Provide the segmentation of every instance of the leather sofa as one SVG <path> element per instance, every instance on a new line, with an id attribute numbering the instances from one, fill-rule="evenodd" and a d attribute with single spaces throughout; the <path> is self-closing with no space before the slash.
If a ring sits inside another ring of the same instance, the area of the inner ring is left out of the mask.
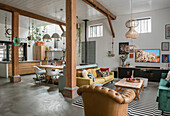
<path id="1" fill-rule="evenodd" d="M 132 90 L 126 90 L 121 94 L 111 89 L 105 87 L 90 85 L 84 85 L 79 88 L 77 92 L 78 94 L 78 95 L 82 96 L 83 101 L 84 105 L 84 108 L 85 116 L 127 116 L 128 114 L 128 103 L 130 103 L 135 97 L 135 92 Z"/>
<path id="2" fill-rule="evenodd" d="M 158 107 L 158 109 L 162 111 L 162 115 L 163 114 L 163 110 L 164 111 L 170 112 L 170 88 L 166 87 L 166 85 L 167 81 L 165 79 L 167 75 L 167 73 L 162 73 L 162 77 L 159 84 L 159 87 L 157 95 Z"/>
<path id="3" fill-rule="evenodd" d="M 79 86 L 86 85 L 93 85 L 95 83 L 99 83 L 104 85 L 105 84 L 110 82 L 114 80 L 114 72 L 109 72 L 109 76 L 103 77 L 97 77 L 97 75 L 96 70 L 99 68 L 94 68 L 96 69 L 88 69 L 87 71 L 92 73 L 95 77 L 95 81 L 93 83 L 93 79 L 87 78 L 83 78 L 82 73 L 82 71 L 77 71 L 77 76 L 76 74 L 77 78 L 76 76 L 77 86 L 81 87 Z"/>

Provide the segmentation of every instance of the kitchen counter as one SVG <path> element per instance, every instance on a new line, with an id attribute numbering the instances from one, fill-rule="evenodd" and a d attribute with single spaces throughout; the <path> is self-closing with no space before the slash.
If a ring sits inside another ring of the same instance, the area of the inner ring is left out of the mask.
<path id="1" fill-rule="evenodd" d="M 60 65 L 62 64 L 62 60 L 48 60 L 50 61 L 44 60 L 29 60 L 27 61 L 19 61 L 19 75 L 31 74 L 35 73 L 33 66 L 43 65 L 47 65 L 49 62 L 55 62 L 55 65 Z M 0 73 L 0 77 L 2 77 L 9 78 L 7 77 L 12 76 L 12 62 L 10 61 L 0 61 L 0 70 L 1 68 Z"/>

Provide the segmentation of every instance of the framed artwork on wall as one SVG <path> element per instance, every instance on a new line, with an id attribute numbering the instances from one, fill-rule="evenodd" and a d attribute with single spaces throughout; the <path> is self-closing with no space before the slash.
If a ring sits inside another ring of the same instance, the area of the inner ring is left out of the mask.
<path id="1" fill-rule="evenodd" d="M 165 27 L 165 39 L 170 39 L 170 24 L 166 24 Z"/>
<path id="2" fill-rule="evenodd" d="M 169 54 L 162 54 L 162 63 L 169 63 Z"/>
<path id="3" fill-rule="evenodd" d="M 169 51 L 169 42 L 162 42 L 161 45 L 161 50 L 164 51 Z"/>
<path id="4" fill-rule="evenodd" d="M 130 45 L 129 44 L 129 42 L 120 42 L 119 45 L 119 54 L 127 54 L 129 53 L 125 51 L 126 46 Z"/>
<path id="5" fill-rule="evenodd" d="M 129 58 L 133 58 L 133 54 L 129 54 Z"/>

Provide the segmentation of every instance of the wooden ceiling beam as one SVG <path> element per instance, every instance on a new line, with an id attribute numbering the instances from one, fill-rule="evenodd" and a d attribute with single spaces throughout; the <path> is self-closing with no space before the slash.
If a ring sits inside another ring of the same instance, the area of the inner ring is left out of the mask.
<path id="1" fill-rule="evenodd" d="M 107 17 L 109 15 L 112 20 L 115 20 L 116 18 L 117 17 L 108 10 L 101 4 L 95 0 L 81 0 L 83 1 L 89 5 L 94 8 L 101 13 Z"/>
<path id="2" fill-rule="evenodd" d="M 115 38 L 115 34 L 113 28 L 111 21 L 111 20 L 110 16 L 107 16 L 107 17 L 110 27 L 113 38 Z"/>
<path id="3" fill-rule="evenodd" d="M 62 26 L 63 25 L 59 25 L 62 31 L 63 33 L 64 31 L 64 30 Z"/>
<path id="4" fill-rule="evenodd" d="M 43 16 L 30 12 L 16 8 L 5 4 L 0 3 L 0 9 L 5 10 L 11 12 L 17 12 L 21 15 L 36 19 L 47 22 L 60 25 L 67 25 L 64 23 L 59 21 L 49 18 Z"/>

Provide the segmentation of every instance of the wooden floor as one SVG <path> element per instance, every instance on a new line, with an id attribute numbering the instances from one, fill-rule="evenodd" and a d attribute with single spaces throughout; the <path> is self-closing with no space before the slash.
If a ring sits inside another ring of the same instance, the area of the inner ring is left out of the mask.
<path id="1" fill-rule="evenodd" d="M 57 85 L 47 84 L 49 85 L 44 84 L 40 85 L 35 85 L 33 80 L 32 78 L 36 76 L 34 75 L 29 75 L 25 76 L 22 76 L 22 82 L 18 83 L 9 83 L 9 79 L 4 78 L 0 78 L 0 116 L 84 116 L 84 110 L 70 105 L 76 100 L 80 98 L 73 99 L 75 100 L 65 99 L 63 96 L 58 90 L 58 86 Z"/>

